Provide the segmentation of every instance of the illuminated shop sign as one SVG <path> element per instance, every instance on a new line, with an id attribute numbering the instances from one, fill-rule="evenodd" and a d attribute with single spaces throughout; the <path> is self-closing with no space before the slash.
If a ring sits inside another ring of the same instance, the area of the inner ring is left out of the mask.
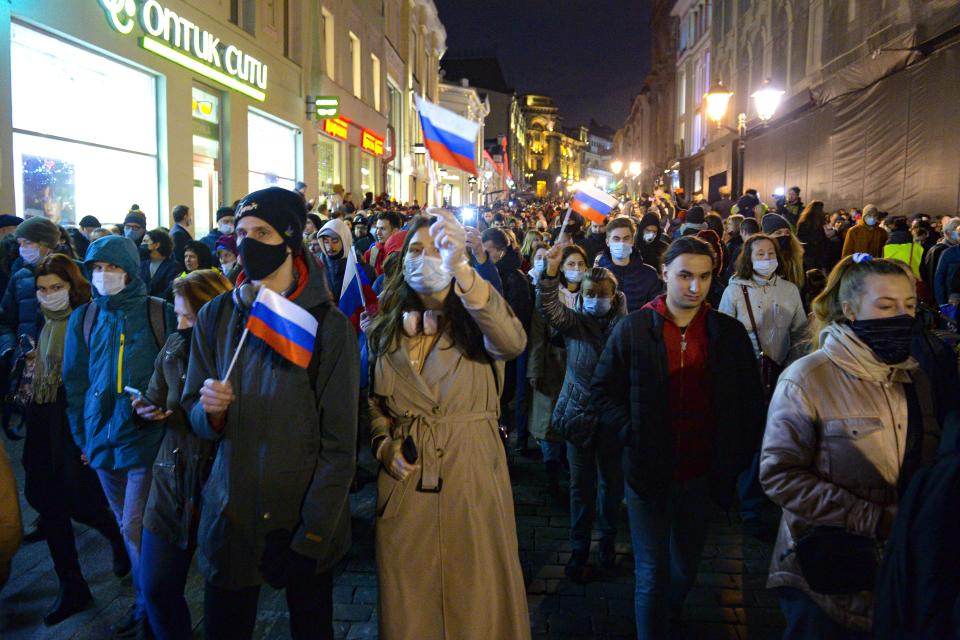
<path id="1" fill-rule="evenodd" d="M 384 153 L 384 139 L 380 136 L 369 130 L 363 128 L 361 138 L 361 148 L 376 156 L 382 156 Z"/>
<path id="2" fill-rule="evenodd" d="M 337 118 L 333 119 L 327 119 L 323 121 L 323 131 L 329 135 L 340 139 L 347 140 L 348 136 L 348 124 L 340 119 Z"/>
<path id="3" fill-rule="evenodd" d="M 266 65 L 234 45 L 223 43 L 210 32 L 201 28 L 188 19 L 161 5 L 157 0 L 98 0 L 113 28 L 123 35 L 130 35 L 138 22 L 144 34 L 139 39 L 140 47 L 191 71 L 259 101 L 264 101 L 266 96 L 268 69 Z"/>
<path id="4" fill-rule="evenodd" d="M 339 98 L 335 96 L 321 96 L 315 98 L 314 104 L 316 116 L 319 118 L 336 118 L 339 114 Z"/>

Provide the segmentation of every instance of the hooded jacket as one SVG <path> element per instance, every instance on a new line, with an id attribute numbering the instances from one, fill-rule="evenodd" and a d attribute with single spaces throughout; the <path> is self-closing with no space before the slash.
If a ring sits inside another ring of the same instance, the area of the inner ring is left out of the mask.
<path id="1" fill-rule="evenodd" d="M 63 380 L 68 404 L 67 411 L 73 438 L 93 468 L 111 470 L 152 466 L 163 434 L 163 428 L 138 426 L 129 395 L 123 391 L 124 385 L 145 391 L 154 369 L 153 364 L 162 346 L 157 344 L 150 324 L 146 285 L 139 276 L 139 252 L 131 240 L 116 236 L 97 239 L 88 249 L 84 265 L 89 273 L 95 262 L 106 262 L 120 267 L 126 272 L 129 284 L 114 296 L 102 296 L 94 289 L 92 304 L 99 306 L 88 349 L 83 336 L 83 324 L 87 305 L 80 306 L 70 315 L 65 342 Z M 167 335 L 175 331 L 176 319 L 172 305 L 165 303 L 164 325 Z"/>
<path id="2" fill-rule="evenodd" d="M 349 227 L 340 219 L 332 219 L 324 224 L 320 231 L 331 229 L 336 232 L 342 242 L 342 250 L 338 257 L 331 257 L 321 250 L 320 257 L 324 264 L 331 296 L 338 301 L 342 291 L 343 282 L 346 269 L 348 252 L 353 251 L 352 238 Z M 362 269 L 367 278 L 368 282 L 373 283 L 376 278 L 374 269 L 358 260 L 357 265 L 358 269 Z M 322 241 L 322 236 L 318 236 L 318 240 Z"/>
<path id="3" fill-rule="evenodd" d="M 263 583 L 259 568 L 267 534 L 279 530 L 292 534 L 291 550 L 318 561 L 317 571 L 329 570 L 346 552 L 350 545 L 349 489 L 354 475 L 359 391 L 359 359 L 356 334 L 350 322 L 333 304 L 322 265 L 307 254 L 294 260 L 299 283 L 288 299 L 308 311 L 330 303 L 319 332 L 320 359 L 314 388 L 308 370 L 290 363 L 252 333 L 247 337 L 230 378 L 235 397 L 221 425 L 214 429 L 200 402 L 199 392 L 206 378 L 222 379 L 236 350 L 251 309 L 237 299 L 246 285 L 241 276 L 236 293 L 226 293 L 202 307 L 194 328 L 188 369 L 181 404 L 196 435 L 217 442 L 215 459 L 203 492 L 203 504 L 197 537 L 199 570 L 207 581 L 225 589 L 238 589 Z M 212 322 L 216 329 L 214 336 L 207 333 Z"/>
<path id="4" fill-rule="evenodd" d="M 899 475 L 907 444 L 908 402 L 905 386 L 913 383 L 912 373 L 919 368 L 913 357 L 897 365 L 884 364 L 846 325 L 833 323 L 821 332 L 821 349 L 797 361 L 782 374 L 770 405 L 760 460 L 760 480 L 766 494 L 784 510 L 767 583 L 770 588 L 787 586 L 803 590 L 834 620 L 850 629 L 869 630 L 874 600 L 870 592 L 827 596 L 810 591 L 792 548 L 798 537 L 815 525 L 843 527 L 851 533 L 874 537 L 883 511 L 896 506 Z M 940 434 L 924 433 L 923 439 L 938 438 Z"/>
<path id="5" fill-rule="evenodd" d="M 883 248 L 883 258 L 896 259 L 901 261 L 909 265 L 917 278 L 921 277 L 920 269 L 924 252 L 923 246 L 915 242 L 910 231 L 904 230 L 897 230 L 890 233 L 887 241 Z"/>
<path id="6" fill-rule="evenodd" d="M 806 353 L 810 345 L 807 317 L 798 288 L 793 283 L 775 274 L 770 280 L 755 277 L 747 281 L 733 276 L 724 292 L 718 310 L 740 321 L 750 337 L 756 357 L 762 352 L 782 366 L 788 365 Z M 742 287 L 747 287 L 754 316 L 760 336 L 754 333 Z"/>
<path id="7" fill-rule="evenodd" d="M 642 257 L 644 263 L 654 268 L 659 274 L 662 264 L 662 258 L 669 245 L 662 237 L 662 226 L 659 216 L 652 214 L 647 214 L 641 219 L 634 243 L 635 249 L 639 251 Z M 645 227 L 656 224 L 658 228 L 657 236 L 650 242 L 645 241 L 643 234 Z"/>
<path id="8" fill-rule="evenodd" d="M 589 386 L 600 355 L 613 328 L 626 314 L 626 300 L 623 292 L 616 292 L 613 305 L 606 316 L 599 318 L 583 312 L 582 299 L 578 295 L 575 309 L 568 308 L 559 296 L 559 278 L 544 277 L 540 280 L 537 290 L 537 310 L 547 323 L 563 337 L 566 348 L 565 372 L 561 389 L 551 419 L 552 430 L 565 437 L 570 437 L 565 428 L 568 421 L 584 412 L 590 401 Z"/>
<path id="9" fill-rule="evenodd" d="M 3 295 L 0 313 L 0 353 L 16 347 L 19 336 L 26 334 L 36 341 L 44 322 L 36 294 L 35 266 L 23 263 L 23 267 L 14 272 Z"/>
<path id="10" fill-rule="evenodd" d="M 644 305 L 662 292 L 663 286 L 656 269 L 645 263 L 641 252 L 635 249 L 631 254 L 629 263 L 624 266 L 615 265 L 610 255 L 609 248 L 605 248 L 602 254 L 597 258 L 596 265 L 610 270 L 618 280 L 618 290 L 626 296 L 627 309 L 630 313 L 640 310 Z"/>

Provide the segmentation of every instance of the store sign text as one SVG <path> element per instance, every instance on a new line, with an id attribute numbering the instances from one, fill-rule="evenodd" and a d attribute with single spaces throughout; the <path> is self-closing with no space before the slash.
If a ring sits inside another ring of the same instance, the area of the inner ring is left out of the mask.
<path id="1" fill-rule="evenodd" d="M 232 44 L 224 44 L 210 32 L 202 29 L 188 19 L 161 5 L 157 0 L 98 0 L 114 29 L 124 35 L 131 34 L 137 21 L 145 34 L 140 40 L 141 47 L 188 69 L 260 101 L 265 100 L 268 72 L 268 66 Z"/>
<path id="2" fill-rule="evenodd" d="M 384 153 L 384 139 L 370 130 L 364 129 L 361 136 L 361 148 L 376 156 L 382 156 Z"/>
<path id="3" fill-rule="evenodd" d="M 340 139 L 347 140 L 348 136 L 348 124 L 342 120 L 338 119 L 327 119 L 323 121 L 323 131 L 329 135 Z"/>

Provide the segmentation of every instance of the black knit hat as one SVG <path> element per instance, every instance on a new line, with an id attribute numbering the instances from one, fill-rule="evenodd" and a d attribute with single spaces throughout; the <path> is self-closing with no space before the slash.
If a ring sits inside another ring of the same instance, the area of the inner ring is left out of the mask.
<path id="1" fill-rule="evenodd" d="M 662 229 L 661 224 L 661 220 L 659 215 L 655 213 L 647 213 L 641 218 L 640 222 L 639 227 L 641 231 L 649 226 L 656 226 Z"/>
<path id="2" fill-rule="evenodd" d="M 271 187 L 248 194 L 237 205 L 235 218 L 236 224 L 245 217 L 256 217 L 265 221 L 283 237 L 284 241 L 295 253 L 299 253 L 302 247 L 305 212 L 303 199 L 298 193 L 278 187 Z"/>
<path id="3" fill-rule="evenodd" d="M 40 216 L 37 216 L 28 218 L 16 228 L 15 237 L 20 238 L 44 245 L 50 249 L 54 249 L 60 241 L 60 231 L 56 224 L 44 217 Z"/>
<path id="4" fill-rule="evenodd" d="M 230 216 L 234 216 L 234 208 L 227 206 L 221 206 L 216 212 L 216 220 L 217 222 L 224 217 Z"/>
<path id="5" fill-rule="evenodd" d="M 790 229 L 790 226 L 787 220 L 781 215 L 774 213 L 768 213 L 762 217 L 761 226 L 763 233 L 767 234 L 771 234 L 781 229 Z"/>
<path id="6" fill-rule="evenodd" d="M 703 208 L 699 206 L 693 206 L 687 210 L 684 220 L 685 224 L 705 224 L 705 213 Z"/>
<path id="7" fill-rule="evenodd" d="M 4 214 L 0 216 L 0 228 L 4 227 L 13 226 L 17 226 L 22 223 L 23 223 L 23 219 L 11 214 Z"/>
<path id="8" fill-rule="evenodd" d="M 79 222 L 79 227 L 90 228 L 97 228 L 102 227 L 98 219 L 92 215 L 85 215 Z"/>

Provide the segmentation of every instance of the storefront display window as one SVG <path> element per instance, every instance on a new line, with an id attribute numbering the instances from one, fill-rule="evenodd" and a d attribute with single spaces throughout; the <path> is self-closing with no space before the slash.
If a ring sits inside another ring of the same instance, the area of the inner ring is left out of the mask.
<path id="1" fill-rule="evenodd" d="M 16 207 L 23 216 L 45 215 L 59 224 L 74 224 L 82 215 L 93 214 L 105 221 L 118 221 L 134 202 L 146 212 L 152 226 L 159 222 L 157 116 L 155 78 L 151 75 L 17 23 L 11 23 L 12 116 Z"/>
<path id="2" fill-rule="evenodd" d="M 333 186 L 341 183 L 340 160 L 341 151 L 339 142 L 318 133 L 318 159 L 318 189 L 321 194 L 332 194 Z"/>
<path id="3" fill-rule="evenodd" d="M 220 195 L 220 129 L 221 97 L 214 91 L 195 86 L 192 88 L 193 162 L 193 182 L 194 236 L 199 237 L 206 235 L 214 221 L 213 217 L 219 205 Z"/>
<path id="4" fill-rule="evenodd" d="M 289 189 L 294 189 L 297 176 L 297 152 L 299 131 L 294 127 L 252 109 L 248 113 L 248 144 L 249 188 L 251 192 L 271 186 L 278 186 Z"/>
<path id="5" fill-rule="evenodd" d="M 361 187 L 362 195 L 368 192 L 376 192 L 376 185 L 375 162 L 373 157 L 365 153 L 360 153 L 360 157 Z"/>

